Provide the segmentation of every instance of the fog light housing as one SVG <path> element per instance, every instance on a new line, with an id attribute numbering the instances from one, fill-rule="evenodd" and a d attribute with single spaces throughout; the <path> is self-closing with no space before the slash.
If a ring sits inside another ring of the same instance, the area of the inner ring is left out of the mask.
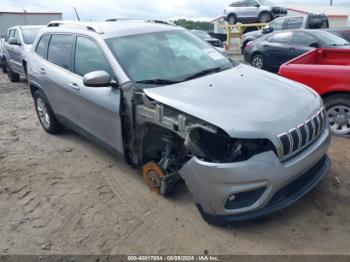
<path id="1" fill-rule="evenodd" d="M 262 196 L 266 189 L 266 187 L 262 187 L 264 188 L 259 188 L 257 189 L 231 195 L 228 199 L 226 203 L 225 208 L 229 210 L 245 208 L 250 206 L 257 202 L 260 197 Z"/>

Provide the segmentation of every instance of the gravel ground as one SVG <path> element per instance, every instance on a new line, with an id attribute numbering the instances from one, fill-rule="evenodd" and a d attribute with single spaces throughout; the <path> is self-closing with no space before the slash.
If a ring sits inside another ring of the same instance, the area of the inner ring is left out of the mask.
<path id="1" fill-rule="evenodd" d="M 344 254 L 350 255 L 350 140 L 334 137 L 329 154 L 333 161 L 333 166 L 329 175 L 320 185 L 297 204 L 267 219 L 258 222 L 238 224 L 225 228 L 209 225 L 203 221 L 195 207 L 191 196 L 185 187 L 181 187 L 173 197 L 163 198 L 149 191 L 138 171 L 134 170 L 115 157 L 86 140 L 69 131 L 55 137 L 44 132 L 37 119 L 30 94 L 24 82 L 10 85 L 5 75 L 0 74 L 0 255 L 13 254 L 154 254 Z"/>

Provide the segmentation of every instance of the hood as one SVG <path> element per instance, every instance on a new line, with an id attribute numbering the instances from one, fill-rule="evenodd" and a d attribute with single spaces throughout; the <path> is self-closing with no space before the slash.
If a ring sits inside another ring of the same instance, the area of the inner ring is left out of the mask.
<path id="1" fill-rule="evenodd" d="M 145 89 L 144 91 L 147 96 L 161 103 L 208 122 L 222 129 L 233 138 L 269 138 L 275 141 L 277 135 L 296 127 L 314 115 L 322 106 L 321 98 L 315 92 L 301 84 L 292 81 L 270 73 L 241 64 L 235 68 L 182 83 L 167 86 Z"/>

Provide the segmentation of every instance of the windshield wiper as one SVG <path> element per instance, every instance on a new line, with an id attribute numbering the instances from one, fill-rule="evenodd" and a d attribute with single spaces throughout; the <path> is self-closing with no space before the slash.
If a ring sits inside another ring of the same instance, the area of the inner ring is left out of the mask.
<path id="1" fill-rule="evenodd" d="M 177 81 L 165 79 L 149 79 L 147 80 L 136 81 L 136 83 L 141 84 L 160 85 L 167 85 L 179 83 L 181 81 Z"/>
<path id="2" fill-rule="evenodd" d="M 223 69 L 220 67 L 216 67 L 214 68 L 206 69 L 192 75 L 184 79 L 183 81 L 185 81 L 197 78 L 203 76 L 208 75 L 208 74 L 221 71 Z"/>

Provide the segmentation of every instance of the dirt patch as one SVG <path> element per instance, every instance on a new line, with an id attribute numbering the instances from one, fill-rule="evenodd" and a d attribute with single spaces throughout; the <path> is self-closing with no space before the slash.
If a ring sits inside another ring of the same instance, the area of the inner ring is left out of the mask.
<path id="1" fill-rule="evenodd" d="M 314 190 L 298 203 L 286 210 L 260 222 L 239 224 L 225 228 L 215 227 L 204 222 L 195 207 L 191 196 L 185 187 L 181 187 L 174 196 L 165 199 L 149 191 L 138 172 L 90 142 L 68 131 L 58 136 L 53 136 L 44 132 L 37 119 L 30 93 L 24 83 L 10 84 L 4 74 L 0 75 L 0 254 L 205 254 L 350 254 L 350 140 L 334 137 L 329 154 L 333 161 L 332 169 L 328 177 Z"/>

